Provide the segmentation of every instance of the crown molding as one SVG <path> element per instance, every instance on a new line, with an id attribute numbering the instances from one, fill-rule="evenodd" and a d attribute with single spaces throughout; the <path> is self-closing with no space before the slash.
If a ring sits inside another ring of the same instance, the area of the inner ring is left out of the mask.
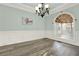
<path id="1" fill-rule="evenodd" d="M 63 5 L 53 9 L 54 10 L 51 10 L 49 15 L 51 15 L 64 10 L 75 6 L 78 5 L 79 5 L 79 4 L 69 3 L 71 4 L 67 3 L 69 4 L 63 4 Z M 47 14 L 46 16 L 48 16 Z"/>
<path id="2" fill-rule="evenodd" d="M 10 7 L 17 9 L 28 12 L 34 13 L 36 11 L 33 9 L 34 8 L 27 5 L 25 5 L 21 3 L 3 3 L 0 5 L 2 5 Z"/>
<path id="3" fill-rule="evenodd" d="M 34 7 L 33 7 L 26 5 L 25 5 L 21 3 L 2 3 L 1 5 L 7 6 L 10 7 L 24 11 L 32 13 L 35 13 Z M 65 3 L 61 5 L 51 10 L 50 9 L 50 14 L 48 15 L 45 16 L 49 16 L 56 13 L 64 10 L 72 7 L 77 5 L 79 4 L 73 3 Z"/>

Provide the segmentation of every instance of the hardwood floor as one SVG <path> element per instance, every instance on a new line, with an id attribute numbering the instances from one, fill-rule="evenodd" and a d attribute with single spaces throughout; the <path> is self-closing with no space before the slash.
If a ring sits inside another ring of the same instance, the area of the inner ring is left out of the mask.
<path id="1" fill-rule="evenodd" d="M 0 56 L 79 56 L 79 46 L 76 46 L 68 44 L 61 42 L 55 41 L 51 39 L 43 38 L 45 39 L 40 39 L 26 42 L 19 43 L 10 45 L 2 46 L 0 48 Z"/>
<path id="2" fill-rule="evenodd" d="M 79 46 L 76 46 L 69 44 L 61 42 L 54 41 L 54 42 L 52 46 L 52 50 L 51 48 L 52 54 L 50 55 L 59 56 L 79 56 Z"/>

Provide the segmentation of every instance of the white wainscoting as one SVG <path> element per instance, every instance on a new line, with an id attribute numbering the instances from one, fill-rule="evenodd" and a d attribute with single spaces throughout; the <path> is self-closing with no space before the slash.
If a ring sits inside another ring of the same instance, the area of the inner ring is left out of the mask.
<path id="1" fill-rule="evenodd" d="M 34 40 L 42 38 L 46 38 L 45 37 L 44 33 L 45 35 L 45 31 L 0 31 L 0 46 L 11 44 L 22 42 L 27 41 Z"/>
<path id="2" fill-rule="evenodd" d="M 46 36 L 51 39 L 58 40 L 56 41 L 61 41 L 67 43 L 74 45 L 75 45 L 79 46 L 79 31 L 76 31 L 75 34 L 75 38 L 73 39 L 62 39 L 55 37 L 55 32 L 53 31 L 46 31 Z"/>
<path id="3" fill-rule="evenodd" d="M 76 31 L 75 39 L 60 39 L 56 37 L 55 36 L 55 32 L 53 31 L 0 31 L 0 46 L 11 44 L 22 42 L 34 40 L 42 38 L 49 38 L 54 40 L 61 41 L 67 43 L 68 43 L 79 46 L 79 31 Z"/>

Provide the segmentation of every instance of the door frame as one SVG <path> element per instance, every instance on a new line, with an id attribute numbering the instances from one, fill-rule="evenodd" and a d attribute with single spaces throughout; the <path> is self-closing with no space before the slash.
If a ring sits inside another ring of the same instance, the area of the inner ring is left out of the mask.
<path id="1" fill-rule="evenodd" d="M 57 31 L 56 26 L 56 22 L 55 21 L 58 16 L 62 14 L 67 14 L 71 15 L 71 16 L 73 19 L 74 26 L 73 31 L 73 40 L 77 39 L 76 38 L 75 32 L 76 34 L 75 29 L 75 18 L 73 14 L 69 12 L 61 12 L 59 13 L 58 13 L 56 17 L 55 17 L 53 21 L 54 26 L 54 30 L 55 34 L 54 32 L 55 39 L 58 39 L 56 35 Z"/>

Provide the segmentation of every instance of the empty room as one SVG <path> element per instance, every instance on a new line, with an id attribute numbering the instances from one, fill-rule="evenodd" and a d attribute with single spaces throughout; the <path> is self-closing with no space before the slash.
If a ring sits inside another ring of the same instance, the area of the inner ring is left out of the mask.
<path id="1" fill-rule="evenodd" d="M 0 3 L 0 56 L 79 56 L 79 51 L 78 53 L 79 49 L 79 4 L 77 3 Z"/>

